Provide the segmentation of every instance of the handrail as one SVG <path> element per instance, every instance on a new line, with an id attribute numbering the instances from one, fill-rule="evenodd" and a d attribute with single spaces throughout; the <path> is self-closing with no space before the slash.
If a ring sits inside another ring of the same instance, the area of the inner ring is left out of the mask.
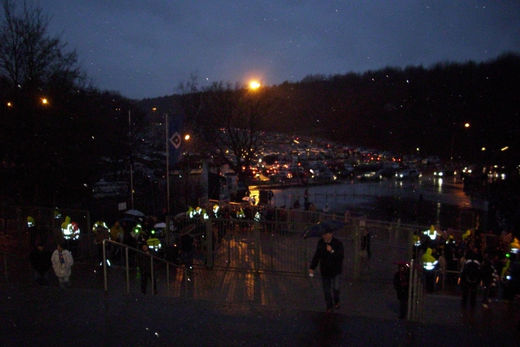
<path id="1" fill-rule="evenodd" d="M 154 259 L 162 262 L 166 264 L 166 274 L 167 278 L 166 282 L 169 291 L 169 266 L 180 267 L 180 265 L 171 262 L 162 258 L 156 256 L 152 254 L 148 254 L 140 250 L 122 243 L 114 241 L 108 239 L 104 239 L 102 243 L 103 247 L 103 265 L 104 285 L 104 289 L 105 293 L 108 293 L 108 281 L 107 266 L 106 245 L 107 243 L 115 245 L 125 249 L 125 261 L 126 283 L 127 295 L 130 291 L 129 269 L 129 265 L 128 250 L 130 249 L 137 253 L 150 257 L 151 283 L 152 294 L 155 290 L 154 285 Z"/>

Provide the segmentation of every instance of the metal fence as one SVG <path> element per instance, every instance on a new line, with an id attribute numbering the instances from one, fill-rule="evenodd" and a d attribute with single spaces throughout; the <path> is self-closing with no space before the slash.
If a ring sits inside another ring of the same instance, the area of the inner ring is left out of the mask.
<path id="1" fill-rule="evenodd" d="M 337 215 L 299 210 L 272 209 L 263 212 L 260 221 L 232 218 L 210 220 L 211 225 L 205 238 L 206 243 L 212 243 L 202 252 L 206 258 L 205 263 L 217 267 L 225 267 L 239 270 L 284 272 L 305 275 L 315 250 L 317 239 L 303 239 L 303 234 L 307 227 L 321 220 L 343 218 L 344 225 L 334 236 L 343 242 L 345 250 L 344 268 L 349 275 L 356 280 L 365 277 L 382 277 L 395 272 L 395 262 L 410 259 L 412 252 L 411 241 L 414 231 L 426 230 L 424 226 L 409 225 L 358 218 L 345 217 Z"/>
<path id="2" fill-rule="evenodd" d="M 36 242 L 36 239 L 49 249 L 53 249 L 58 242 L 65 244 L 65 247 L 72 251 L 75 259 L 89 259 L 95 254 L 95 250 L 93 236 L 91 229 L 90 213 L 86 210 L 70 209 L 58 209 L 48 207 L 28 206 L 2 206 L 0 209 L 0 250 L 16 255 L 25 256 L 30 252 L 32 243 Z M 60 226 L 68 215 L 72 222 L 76 223 L 80 231 L 78 240 L 65 240 Z M 35 228 L 28 228 L 28 219 L 29 215 L 34 221 Z"/>

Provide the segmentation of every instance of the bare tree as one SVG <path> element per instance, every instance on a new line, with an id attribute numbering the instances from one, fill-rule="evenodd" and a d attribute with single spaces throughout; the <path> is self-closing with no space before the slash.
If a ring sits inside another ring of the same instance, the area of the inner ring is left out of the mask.
<path id="1" fill-rule="evenodd" d="M 77 65 L 77 56 L 75 51 L 66 52 L 66 45 L 57 37 L 48 36 L 48 29 L 49 19 L 42 12 L 41 8 L 31 8 L 24 2 L 20 11 L 12 0 L 3 0 L 2 6 L 3 14 L 0 25 L 0 76 L 9 86 L 21 89 L 29 89 L 38 88 L 44 85 L 67 82 L 75 82 L 82 76 Z"/>
<path id="2" fill-rule="evenodd" d="M 261 106 L 262 96 L 260 90 L 251 91 L 237 85 L 233 87 L 229 84 L 217 83 L 203 90 L 199 90 L 192 82 L 187 87 L 188 93 L 184 95 L 183 102 L 188 124 L 205 142 L 206 149 L 222 161 L 228 164 L 237 175 L 240 181 L 247 184 L 250 165 L 253 161 L 261 143 L 259 124 L 262 117 L 264 107 Z"/>

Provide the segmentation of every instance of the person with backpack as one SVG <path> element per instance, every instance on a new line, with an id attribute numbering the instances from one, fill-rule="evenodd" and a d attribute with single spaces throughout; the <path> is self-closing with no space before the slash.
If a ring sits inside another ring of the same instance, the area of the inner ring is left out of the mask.
<path id="1" fill-rule="evenodd" d="M 476 304 L 477 289 L 481 279 L 480 262 L 476 259 L 469 257 L 464 264 L 461 274 L 462 300 L 461 304 L 464 309 L 467 305 L 468 299 L 469 298 L 470 309 L 474 309 Z"/>

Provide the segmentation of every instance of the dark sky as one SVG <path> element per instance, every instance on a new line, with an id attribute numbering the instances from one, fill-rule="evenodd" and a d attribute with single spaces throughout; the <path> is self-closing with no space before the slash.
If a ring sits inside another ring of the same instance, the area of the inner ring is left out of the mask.
<path id="1" fill-rule="evenodd" d="M 256 77 L 268 86 L 285 81 L 297 81 L 310 74 L 332 74 L 373 70 L 389 66 L 422 65 L 426 67 L 441 61 L 487 61 L 507 51 L 520 52 L 520 1 L 514 0 L 473 1 L 469 0 L 372 0 L 360 1 L 233 0 L 31 0 L 51 17 L 50 34 L 59 34 L 68 47 L 77 51 L 81 65 L 96 87 L 105 90 L 113 90 L 131 98 L 157 97 L 177 92 L 179 83 L 188 80 L 193 73 L 205 84 L 217 81 L 245 83 L 250 77 Z"/>

